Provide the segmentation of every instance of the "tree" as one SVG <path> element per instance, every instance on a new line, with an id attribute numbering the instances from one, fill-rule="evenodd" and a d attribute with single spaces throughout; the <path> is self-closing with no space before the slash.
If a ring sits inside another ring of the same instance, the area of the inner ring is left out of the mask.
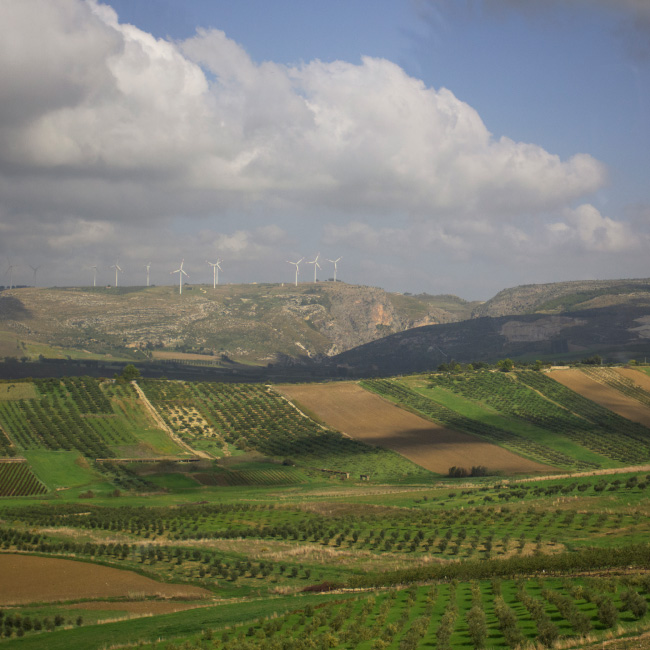
<path id="1" fill-rule="evenodd" d="M 119 383 L 125 383 L 133 381 L 139 379 L 141 375 L 139 370 L 132 364 L 127 364 L 119 375 L 115 376 Z"/>
<path id="2" fill-rule="evenodd" d="M 497 361 L 497 368 L 503 372 L 508 372 L 514 369 L 514 363 L 511 359 L 507 358 Z"/>

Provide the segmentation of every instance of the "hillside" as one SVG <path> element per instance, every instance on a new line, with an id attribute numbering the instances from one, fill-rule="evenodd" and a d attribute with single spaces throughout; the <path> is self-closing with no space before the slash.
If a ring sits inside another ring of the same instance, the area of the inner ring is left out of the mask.
<path id="1" fill-rule="evenodd" d="M 482 361 L 491 362 L 507 357 L 531 361 L 538 359 L 580 359 L 597 354 L 607 359 L 621 361 L 650 357 L 650 295 L 636 297 L 618 305 L 580 310 L 565 311 L 560 314 L 539 313 L 523 315 L 475 318 L 461 322 L 422 327 L 395 334 L 342 353 L 332 358 L 330 363 L 346 370 L 349 374 L 361 376 L 369 374 L 387 375 L 431 370 L 453 359 L 462 363 Z"/>
<path id="2" fill-rule="evenodd" d="M 220 368 L 221 373 L 265 380 L 268 366 L 274 366 L 272 380 L 280 374 L 301 371 L 304 376 L 391 374 L 434 369 L 443 362 L 495 361 L 506 356 L 516 359 L 577 359 L 597 354 L 617 362 L 650 356 L 650 280 L 584 281 L 522 286 L 504 290 L 485 303 L 469 302 L 450 295 L 433 296 L 389 293 L 381 289 L 330 282 L 291 284 L 187 286 L 181 296 L 174 287 L 74 288 L 26 288 L 0 292 L 0 356 L 34 361 L 39 358 L 102 359 L 106 361 L 159 362 L 158 377 L 165 372 L 162 363 L 176 362 Z M 39 374 L 26 368 L 22 376 Z"/>
<path id="3" fill-rule="evenodd" d="M 536 313 L 561 313 L 565 311 L 576 311 L 641 302 L 650 304 L 650 279 L 633 279 L 629 280 L 572 281 L 544 284 L 526 285 L 505 289 L 473 310 L 472 317 L 514 315 Z"/>
<path id="4" fill-rule="evenodd" d="M 329 282 L 302 284 L 298 286 L 274 284 L 250 285 L 228 285 L 216 287 L 187 286 L 181 296 L 174 287 L 162 287 L 17 289 L 0 293 L 0 355 L 33 358 L 41 354 L 46 357 L 109 355 L 113 357 L 144 360 L 150 358 L 170 356 L 177 358 L 190 354 L 206 359 L 223 355 L 238 361 L 263 365 L 287 358 L 332 355 L 390 334 L 417 326 L 456 321 L 468 317 L 474 305 L 453 296 L 412 296 L 389 293 L 380 289 Z"/>

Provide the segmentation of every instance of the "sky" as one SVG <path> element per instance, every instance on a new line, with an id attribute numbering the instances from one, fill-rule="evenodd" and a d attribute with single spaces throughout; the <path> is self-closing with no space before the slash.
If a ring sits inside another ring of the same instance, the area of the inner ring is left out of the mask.
<path id="1" fill-rule="evenodd" d="M 409 293 L 454 294 L 469 300 L 485 300 L 507 286 L 572 280 L 650 277 L 650 0 L 314 0 L 1 0 L 0 5 L 0 285 L 76 286 L 92 284 L 95 265 L 98 284 L 114 284 L 115 262 L 120 265 L 119 285 L 145 285 L 147 263 L 152 284 L 173 284 L 181 259 L 192 283 L 212 282 L 211 262 L 221 259 L 220 283 L 292 282 L 300 258 L 300 282 L 313 281 L 316 255 L 320 254 L 318 280 L 332 278 L 337 258 L 339 280 Z"/>

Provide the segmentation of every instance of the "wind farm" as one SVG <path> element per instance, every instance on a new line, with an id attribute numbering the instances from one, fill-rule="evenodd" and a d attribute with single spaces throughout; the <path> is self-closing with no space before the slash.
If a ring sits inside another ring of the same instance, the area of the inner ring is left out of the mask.
<path id="1" fill-rule="evenodd" d="M 212 270 L 211 282 L 214 290 L 220 285 L 219 273 L 223 271 L 222 264 L 224 260 L 218 256 L 214 262 L 208 260 L 204 261 Z M 113 288 L 120 288 L 120 276 L 129 271 L 129 264 L 125 265 L 117 260 L 107 268 L 115 273 Z M 0 289 L 11 289 L 16 287 L 15 276 L 15 270 L 20 268 L 20 264 L 10 264 L 5 268 L 4 275 L 8 279 L 8 283 L 3 288 L 0 284 Z M 152 287 L 152 270 L 153 262 L 149 262 L 140 266 L 146 271 L 143 286 L 133 281 L 131 286 L 141 286 Z M 319 283 L 318 271 L 323 269 L 320 263 L 321 254 L 317 253 L 313 259 L 306 262 L 314 267 L 313 283 Z M 293 284 L 298 287 L 300 274 L 300 265 L 307 259 L 303 256 L 296 261 L 286 260 L 286 263 L 293 265 L 295 269 Z M 89 264 L 80 267 L 92 270 L 92 288 L 98 288 L 98 275 L 99 269 L 104 267 L 99 264 Z M 39 271 L 43 266 L 28 265 L 31 270 L 32 285 L 36 286 Z M 343 258 L 339 256 L 335 259 L 326 258 L 334 267 L 333 281 L 338 281 L 338 271 L 337 264 Z M 176 274 L 190 278 L 185 266 L 185 259 L 183 259 L 180 267 L 169 274 Z M 258 283 L 279 282 L 277 278 L 259 277 L 248 282 Z M 67 284 L 61 286 L 85 286 L 87 282 L 81 281 L 80 282 Z M 182 286 L 187 281 L 179 281 L 179 294 L 182 294 Z M 99 283 L 103 289 L 110 289 L 112 285 Z M 240 272 L 246 272 L 241 261 L 238 265 Z M 136 278 L 138 274 L 134 271 L 129 277 Z M 22 280 L 19 286 L 30 286 Z M 158 260 L 157 265 L 161 266 L 165 262 Z"/>

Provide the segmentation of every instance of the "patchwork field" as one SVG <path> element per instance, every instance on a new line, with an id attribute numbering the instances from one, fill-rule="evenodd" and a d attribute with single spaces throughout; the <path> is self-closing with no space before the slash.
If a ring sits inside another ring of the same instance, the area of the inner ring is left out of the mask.
<path id="1" fill-rule="evenodd" d="M 129 597 L 136 595 L 166 598 L 200 598 L 212 595 L 207 590 L 189 585 L 175 585 L 161 583 L 132 572 L 89 563 L 56 558 L 4 553 L 0 555 L 0 574 L 3 578 L 0 582 L 0 604 L 7 605 L 36 602 L 50 602 L 75 599 Z"/>
<path id="2" fill-rule="evenodd" d="M 140 380 L 141 393 L 128 383 L 66 378 L 0 385 L 0 418 L 7 433 L 2 445 L 0 516 L 0 650 L 104 650 L 108 647 L 138 647 L 147 650 L 423 650 L 642 649 L 650 629 L 650 430 L 537 371 L 464 370 L 324 385 L 276 387 L 258 384 Z M 650 410 L 650 393 L 631 377 L 612 368 L 583 367 L 581 373 L 595 385 Z M 135 461 L 95 461 L 99 449 L 117 453 L 141 449 Z M 189 447 L 187 456 L 161 456 L 175 438 Z M 198 458 L 191 453 L 196 446 L 217 458 Z M 148 447 L 157 451 L 156 458 L 142 458 Z"/>
<path id="3" fill-rule="evenodd" d="M 592 372 L 588 375 L 580 369 L 555 370 L 549 373 L 550 377 L 570 389 L 597 403 L 629 420 L 637 422 L 650 428 L 650 406 L 642 403 L 634 397 L 623 393 L 616 386 L 616 377 L 611 377 L 623 369 L 605 369 L 606 372 Z M 627 374 L 620 375 L 637 384 L 637 379 L 644 380 L 650 378 L 630 369 Z"/>
<path id="4" fill-rule="evenodd" d="M 487 466 L 491 470 L 510 474 L 527 472 L 548 471 L 549 467 L 521 457 L 498 446 L 486 442 L 475 436 L 443 427 L 402 409 L 378 396 L 365 390 L 356 383 L 346 383 L 283 385 L 280 389 L 283 394 L 313 412 L 327 424 L 367 444 L 385 447 L 397 452 L 423 467 L 432 471 L 445 474 L 453 466 Z"/>

